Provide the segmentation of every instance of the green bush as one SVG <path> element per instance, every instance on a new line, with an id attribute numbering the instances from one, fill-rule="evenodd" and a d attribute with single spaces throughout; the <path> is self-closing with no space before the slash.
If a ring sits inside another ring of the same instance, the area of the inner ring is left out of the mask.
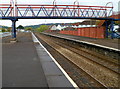
<path id="1" fill-rule="evenodd" d="M 36 29 L 38 32 L 44 32 L 42 31 L 48 30 L 48 26 L 46 25 L 41 25 L 40 27 Z"/>

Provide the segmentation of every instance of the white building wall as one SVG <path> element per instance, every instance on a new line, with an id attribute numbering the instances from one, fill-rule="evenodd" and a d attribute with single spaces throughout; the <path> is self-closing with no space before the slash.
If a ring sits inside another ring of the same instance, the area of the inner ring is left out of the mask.
<path id="1" fill-rule="evenodd" d="M 63 28 L 59 25 L 55 28 L 58 30 L 62 30 Z"/>
<path id="2" fill-rule="evenodd" d="M 53 25 L 50 30 L 56 30 L 57 29 L 55 25 Z"/>

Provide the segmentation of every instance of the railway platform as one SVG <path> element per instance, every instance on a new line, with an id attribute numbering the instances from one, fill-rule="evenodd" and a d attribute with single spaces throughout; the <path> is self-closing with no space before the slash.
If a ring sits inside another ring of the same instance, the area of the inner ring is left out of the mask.
<path id="1" fill-rule="evenodd" d="M 84 43 L 90 45 L 99 47 L 112 50 L 116 51 L 120 51 L 119 48 L 119 44 L 120 46 L 119 41 L 119 39 L 102 39 L 90 38 L 78 36 L 70 35 L 63 34 L 55 33 L 50 32 L 50 33 L 43 32 L 43 34 L 50 35 L 56 37 L 65 39 L 78 42 L 80 43 Z"/>
<path id="2" fill-rule="evenodd" d="M 2 45 L 2 81 L 2 85 L 3 89 L 6 87 L 9 88 L 22 87 L 27 88 L 27 87 L 35 89 L 41 88 L 50 89 L 57 87 L 61 87 L 62 88 L 64 87 L 70 89 L 75 89 L 76 85 L 77 86 L 67 74 L 62 68 L 54 59 L 49 53 L 42 45 L 37 39 L 33 33 L 32 32 L 32 36 L 31 33 L 18 33 L 17 36 L 18 42 L 13 43 L 13 42 L 10 43 L 8 39 L 12 37 L 5 37 L 1 40 L 3 40 Z"/>

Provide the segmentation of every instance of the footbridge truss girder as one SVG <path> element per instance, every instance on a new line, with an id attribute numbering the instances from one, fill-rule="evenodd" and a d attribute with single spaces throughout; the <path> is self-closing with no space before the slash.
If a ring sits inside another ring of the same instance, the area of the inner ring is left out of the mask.
<path id="1" fill-rule="evenodd" d="M 113 6 L 94 6 L 78 5 L 42 5 L 30 4 L 32 5 L 28 4 L 14 4 L 16 5 L 8 4 L 0 4 L 0 17 L 55 17 L 53 16 L 58 17 L 79 17 L 83 18 L 87 17 L 88 19 L 88 17 L 95 18 L 106 18 L 110 16 L 111 15 L 112 15 L 113 10 Z"/>

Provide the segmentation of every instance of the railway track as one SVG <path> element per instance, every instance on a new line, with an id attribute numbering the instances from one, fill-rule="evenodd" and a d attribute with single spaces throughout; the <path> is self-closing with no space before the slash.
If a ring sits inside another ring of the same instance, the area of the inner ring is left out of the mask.
<path id="1" fill-rule="evenodd" d="M 120 68 L 120 65 L 118 60 L 107 57 L 103 55 L 102 56 L 98 53 L 88 50 L 85 49 L 81 47 L 76 46 L 78 47 L 74 46 L 74 42 L 73 44 L 68 44 L 68 43 L 61 40 L 60 39 L 58 44 L 57 40 L 58 42 L 58 39 L 55 40 L 54 38 L 54 42 L 57 42 L 57 44 L 69 49 L 70 50 L 75 52 L 73 53 L 75 53 L 89 59 L 97 63 L 98 64 L 99 64 L 107 68 L 108 68 L 113 71 L 119 74 L 120 74 L 120 71 L 118 71 L 118 68 Z"/>
<path id="2" fill-rule="evenodd" d="M 36 34 L 38 38 L 39 37 L 41 39 L 57 51 L 64 56 L 75 65 L 78 67 L 84 72 L 91 77 L 91 81 L 92 80 L 94 79 L 98 84 L 99 82 L 99 86 L 106 88 L 111 87 L 118 87 L 118 80 L 119 72 L 117 71 L 119 64 L 118 64 L 115 62 L 106 60 L 101 58 L 100 55 L 98 56 L 83 49 L 77 48 L 73 45 L 71 45 L 65 42 L 58 39 L 52 38 L 54 37 L 49 37 L 44 35 Z M 107 66 L 110 65 L 109 67 Z"/>

